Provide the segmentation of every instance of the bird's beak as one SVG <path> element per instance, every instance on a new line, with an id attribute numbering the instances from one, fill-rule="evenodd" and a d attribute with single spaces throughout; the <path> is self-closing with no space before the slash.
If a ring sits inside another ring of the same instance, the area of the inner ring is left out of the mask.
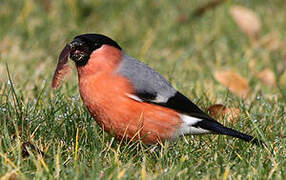
<path id="1" fill-rule="evenodd" d="M 54 88 L 58 88 L 61 84 L 62 80 L 71 70 L 70 66 L 68 64 L 68 57 L 70 53 L 74 46 L 72 45 L 73 40 L 70 44 L 66 44 L 66 45 L 60 54 L 55 72 L 53 78 L 52 83 L 52 87 Z"/>

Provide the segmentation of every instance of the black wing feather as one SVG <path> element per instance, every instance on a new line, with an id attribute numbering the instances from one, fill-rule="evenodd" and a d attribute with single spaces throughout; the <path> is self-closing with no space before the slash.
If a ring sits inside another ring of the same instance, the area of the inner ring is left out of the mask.
<path id="1" fill-rule="evenodd" d="M 179 92 L 175 92 L 177 93 L 173 96 L 169 98 L 167 102 L 157 102 L 153 101 L 155 100 L 157 95 L 156 94 L 144 93 L 136 93 L 136 97 L 137 95 L 141 100 L 146 102 L 155 104 L 172 109 L 177 111 L 183 114 L 185 114 L 202 119 L 207 119 L 215 121 L 212 118 L 205 113 L 196 105 L 185 96 Z"/>
<path id="2" fill-rule="evenodd" d="M 205 113 L 196 105 L 186 97 L 179 92 L 177 92 L 174 96 L 169 98 L 167 102 L 163 103 L 164 102 L 157 103 L 153 101 L 156 97 L 155 93 L 151 95 L 149 94 L 137 94 L 138 97 L 144 101 L 149 103 L 153 103 L 161 106 L 173 109 L 184 114 L 190 115 L 190 116 L 198 118 L 203 120 L 193 125 L 192 126 L 212 131 L 214 133 L 232 136 L 238 138 L 242 139 L 246 141 L 251 141 L 255 144 L 263 144 L 263 142 L 257 139 L 252 136 L 248 135 L 224 126 L 215 120 Z"/>

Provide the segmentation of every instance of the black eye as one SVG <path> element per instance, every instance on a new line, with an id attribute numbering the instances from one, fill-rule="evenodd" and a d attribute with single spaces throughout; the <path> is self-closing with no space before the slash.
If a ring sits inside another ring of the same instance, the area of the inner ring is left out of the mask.
<path id="1" fill-rule="evenodd" d="M 99 43 L 94 43 L 94 49 L 97 49 L 101 47 L 103 45 Z"/>

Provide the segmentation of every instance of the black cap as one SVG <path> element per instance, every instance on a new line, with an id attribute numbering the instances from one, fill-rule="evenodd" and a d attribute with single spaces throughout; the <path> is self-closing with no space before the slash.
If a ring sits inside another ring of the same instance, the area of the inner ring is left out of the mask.
<path id="1" fill-rule="evenodd" d="M 120 50 L 121 50 L 121 48 L 115 41 L 108 37 L 104 35 L 98 34 L 83 34 L 75 37 L 74 39 L 79 39 L 87 43 L 88 44 L 90 49 L 94 49 L 93 50 L 98 48 L 105 44 L 108 45 L 112 46 Z"/>

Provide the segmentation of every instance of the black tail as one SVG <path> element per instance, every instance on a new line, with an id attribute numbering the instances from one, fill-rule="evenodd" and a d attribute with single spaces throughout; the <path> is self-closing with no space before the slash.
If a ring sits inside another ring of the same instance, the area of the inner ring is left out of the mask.
<path id="1" fill-rule="evenodd" d="M 238 138 L 248 142 L 252 142 L 254 144 L 258 145 L 262 145 L 263 143 L 263 141 L 259 140 L 258 139 L 254 137 L 240 132 L 224 126 L 216 121 L 212 120 L 205 120 L 205 119 L 203 120 L 198 122 L 194 125 L 192 126 L 198 127 L 209 130 L 215 133 L 219 134 L 226 135 Z"/>

